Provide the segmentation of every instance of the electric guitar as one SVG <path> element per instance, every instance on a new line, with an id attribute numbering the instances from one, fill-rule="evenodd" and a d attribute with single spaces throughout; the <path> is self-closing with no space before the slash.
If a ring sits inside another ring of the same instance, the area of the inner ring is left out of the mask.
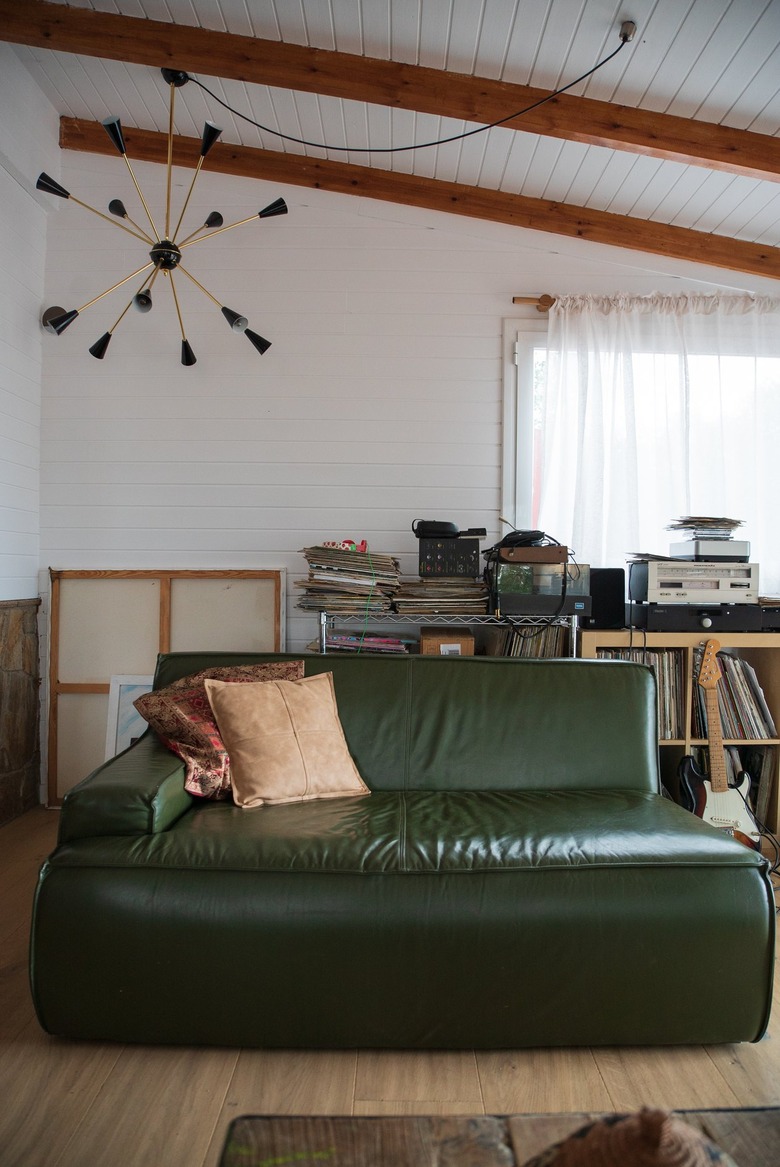
<path id="1" fill-rule="evenodd" d="M 697 681 L 704 691 L 708 731 L 709 761 L 709 779 L 701 774 L 691 756 L 682 757 L 678 772 L 681 802 L 684 807 L 712 825 L 732 835 L 741 842 L 756 850 L 760 850 L 760 833 L 748 802 L 750 776 L 742 770 L 735 784 L 729 783 L 724 751 L 717 688 L 720 672 L 717 656 L 720 645 L 717 640 L 707 640 Z"/>

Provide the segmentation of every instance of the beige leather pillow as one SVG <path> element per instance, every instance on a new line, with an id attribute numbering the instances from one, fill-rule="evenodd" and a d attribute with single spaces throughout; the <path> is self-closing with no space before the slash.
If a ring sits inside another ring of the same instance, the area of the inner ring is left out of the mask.
<path id="1" fill-rule="evenodd" d="M 266 682 L 237 684 L 205 678 L 204 684 L 223 742 L 229 754 L 234 801 L 242 807 L 368 794 L 369 789 L 362 780 L 349 753 L 337 711 L 332 673 L 323 673 L 301 680 L 270 680 Z"/>
<path id="2" fill-rule="evenodd" d="M 274 679 L 297 680 L 304 676 L 304 660 L 265 662 L 253 665 L 217 666 L 180 679 L 165 688 L 143 695 L 134 702 L 136 708 L 160 737 L 164 744 L 186 762 L 185 789 L 190 793 L 204 798 L 225 799 L 231 796 L 231 780 L 228 753 L 220 737 L 202 682 L 207 677 L 234 682 L 256 682 Z"/>

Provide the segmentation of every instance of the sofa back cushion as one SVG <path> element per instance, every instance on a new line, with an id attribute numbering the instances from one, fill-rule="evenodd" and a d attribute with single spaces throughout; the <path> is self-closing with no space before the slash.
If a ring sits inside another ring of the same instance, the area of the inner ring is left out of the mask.
<path id="1" fill-rule="evenodd" d="M 578 660 L 531 660 L 413 656 L 398 658 L 363 656 L 305 656 L 305 675 L 332 671 L 338 712 L 354 763 L 371 789 L 526 789 L 629 789 L 654 792 L 659 789 L 655 681 L 648 667 L 626 662 Z M 235 654 L 171 653 L 159 657 L 155 689 L 205 667 L 293 658 L 291 654 Z"/>

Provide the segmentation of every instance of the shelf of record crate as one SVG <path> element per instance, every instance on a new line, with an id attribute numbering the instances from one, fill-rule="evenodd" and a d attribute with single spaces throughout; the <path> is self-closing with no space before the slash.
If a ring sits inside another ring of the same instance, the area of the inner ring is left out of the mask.
<path id="1" fill-rule="evenodd" d="M 584 658 L 596 658 L 602 650 L 649 652 L 677 649 L 682 656 L 680 705 L 678 711 L 678 727 L 683 730 L 682 734 L 665 734 L 661 726 L 663 699 L 660 692 L 664 685 L 659 686 L 659 746 L 687 754 L 694 748 L 708 746 L 707 739 L 694 734 L 693 706 L 696 686 L 695 653 L 710 640 L 717 640 L 721 650 L 732 650 L 752 666 L 764 696 L 769 713 L 775 724 L 775 734 L 780 723 L 780 632 L 649 632 L 633 629 L 617 630 L 582 630 L 579 635 L 579 653 Z M 780 749 L 774 749 L 778 764 L 774 766 L 771 796 L 766 821 L 775 834 L 780 826 L 780 807 L 778 803 L 778 788 L 780 784 Z M 723 746 L 753 749 L 780 746 L 780 736 L 746 737 L 726 736 L 724 731 Z"/>
<path id="2" fill-rule="evenodd" d="M 508 617 L 490 614 L 429 612 L 423 613 L 374 612 L 367 615 L 363 613 L 338 613 L 320 611 L 320 653 L 326 653 L 326 640 L 328 628 L 332 628 L 335 622 L 347 624 L 395 625 L 402 624 L 414 626 L 431 625 L 451 627 L 462 627 L 472 625 L 497 625 L 507 627 L 544 628 L 553 624 L 567 627 L 571 633 L 572 656 L 576 643 L 578 628 L 578 618 L 576 614 L 553 617 L 547 616 L 525 616 L 515 615 Z"/>

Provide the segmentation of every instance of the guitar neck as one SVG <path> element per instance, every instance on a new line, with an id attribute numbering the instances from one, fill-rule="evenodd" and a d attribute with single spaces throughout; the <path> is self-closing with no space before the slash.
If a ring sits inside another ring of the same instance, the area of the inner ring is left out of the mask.
<path id="1" fill-rule="evenodd" d="M 717 793 L 723 793 L 729 789 L 723 741 L 717 689 L 713 687 L 705 689 L 705 704 L 707 716 L 709 755 L 709 768 L 712 790 Z"/>

